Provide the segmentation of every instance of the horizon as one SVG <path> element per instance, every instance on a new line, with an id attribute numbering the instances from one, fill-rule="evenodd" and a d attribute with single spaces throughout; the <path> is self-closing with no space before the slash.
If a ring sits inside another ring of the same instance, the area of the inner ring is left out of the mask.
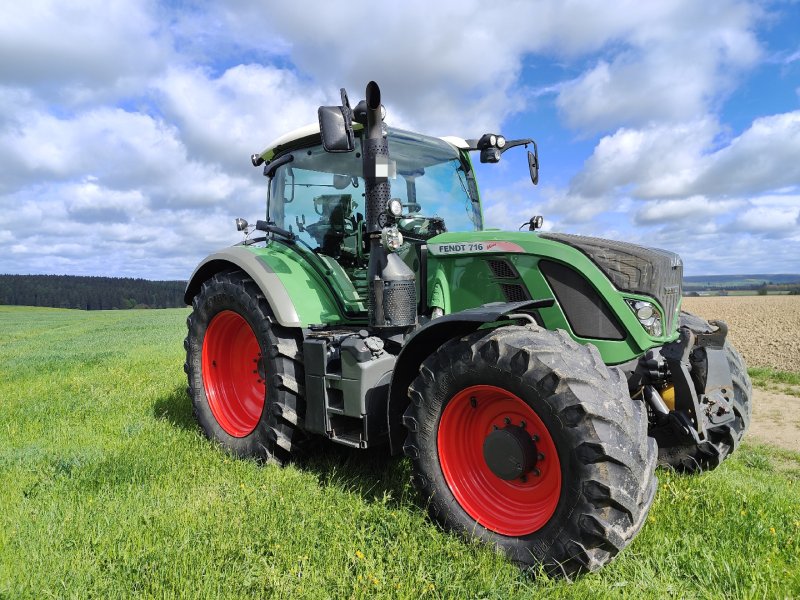
<path id="1" fill-rule="evenodd" d="M 87 275 L 81 275 L 66 273 L 0 273 L 0 277 L 9 276 L 14 276 L 25 277 L 29 276 L 74 277 L 90 277 L 114 279 L 134 279 L 152 282 L 188 282 L 188 277 L 185 279 L 152 279 L 145 277 L 135 277 L 123 275 L 105 275 L 101 274 Z M 683 280 L 692 279 L 728 277 L 732 277 L 744 279 L 754 279 L 774 277 L 793 277 L 800 281 L 800 272 L 796 273 L 790 273 L 744 273 L 710 274 L 708 273 L 696 275 L 683 274 Z"/>
<path id="2" fill-rule="evenodd" d="M 473 0 L 371 7 L 370 12 L 382 25 L 379 37 L 353 33 L 351 14 L 367 13 L 365 0 L 344 12 L 327 3 L 267 6 L 227 3 L 189 7 L 181 3 L 138 0 L 123 5 L 45 0 L 40 3 L 6 3 L 0 11 L 0 48 L 9 59 L 0 69 L 0 271 L 183 280 L 206 255 L 240 240 L 232 222 L 237 216 L 252 220 L 264 213 L 266 182 L 248 158 L 279 135 L 316 120 L 317 106 L 337 103 L 341 86 L 356 103 L 372 78 L 382 86 L 388 124 L 431 134 L 473 138 L 490 131 L 511 138 L 533 137 L 539 145 L 541 184 L 530 185 L 524 153 L 510 151 L 499 165 L 476 165 L 487 227 L 513 230 L 536 213 L 545 216 L 544 230 L 589 235 L 667 249 L 683 256 L 685 275 L 726 275 L 744 271 L 788 273 L 800 270 L 800 46 L 800 5 L 787 0 L 721 0 L 711 5 L 684 0 L 643 4 L 626 0 L 602 5 L 590 1 L 486 4 Z"/>

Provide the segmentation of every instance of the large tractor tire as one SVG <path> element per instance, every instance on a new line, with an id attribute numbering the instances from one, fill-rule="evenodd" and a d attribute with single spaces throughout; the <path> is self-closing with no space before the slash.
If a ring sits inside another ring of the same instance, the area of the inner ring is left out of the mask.
<path id="1" fill-rule="evenodd" d="M 694 473 L 713 469 L 720 465 L 738 446 L 749 426 L 752 410 L 752 384 L 741 356 L 726 339 L 724 349 L 731 373 L 734 393 L 733 406 L 735 417 L 733 421 L 708 430 L 708 439 L 697 444 L 659 448 L 659 464 L 681 472 Z M 680 317 L 680 325 L 688 327 L 695 333 L 708 333 L 714 329 L 707 321 L 691 313 L 683 311 Z"/>
<path id="2" fill-rule="evenodd" d="M 305 405 L 302 395 L 303 368 L 300 359 L 300 335 L 276 324 L 267 301 L 254 282 L 242 271 L 230 271 L 217 274 L 205 282 L 193 300 L 192 311 L 187 320 L 188 334 L 185 341 L 188 388 L 195 416 L 206 436 L 237 455 L 285 464 L 293 454 L 301 437 Z"/>
<path id="3" fill-rule="evenodd" d="M 413 460 L 414 484 L 427 502 L 432 518 L 444 527 L 465 536 L 474 536 L 504 551 L 511 560 L 524 567 L 542 565 L 549 573 L 570 576 L 582 571 L 594 571 L 608 562 L 634 538 L 645 520 L 656 489 L 657 445 L 647 434 L 647 411 L 641 402 L 630 398 L 625 380 L 617 368 L 607 368 L 595 347 L 577 344 L 565 333 L 548 331 L 535 326 L 508 326 L 450 341 L 425 360 L 409 391 L 410 404 L 403 419 L 409 433 L 403 450 Z"/>

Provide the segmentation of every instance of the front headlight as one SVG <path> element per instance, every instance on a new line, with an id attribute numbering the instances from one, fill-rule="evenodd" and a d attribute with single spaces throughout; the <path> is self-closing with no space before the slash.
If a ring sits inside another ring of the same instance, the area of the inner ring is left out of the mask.
<path id="1" fill-rule="evenodd" d="M 625 300 L 634 313 L 641 324 L 648 333 L 655 337 L 660 337 L 663 333 L 663 326 L 660 312 L 654 304 L 646 301 L 630 299 Z"/>

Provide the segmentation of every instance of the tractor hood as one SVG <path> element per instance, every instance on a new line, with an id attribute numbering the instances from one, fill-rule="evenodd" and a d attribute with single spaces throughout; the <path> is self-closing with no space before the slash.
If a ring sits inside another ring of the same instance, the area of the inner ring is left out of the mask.
<path id="1" fill-rule="evenodd" d="M 666 330 L 671 331 L 682 294 L 683 265 L 679 255 L 665 250 L 644 247 L 624 242 L 570 234 L 550 233 L 540 233 L 539 237 L 563 243 L 578 249 L 592 260 L 619 290 L 643 294 L 655 298 L 664 309 L 666 318 Z"/>
<path id="2" fill-rule="evenodd" d="M 681 298 L 682 263 L 677 254 L 615 241 L 573 235 L 537 232 L 511 232 L 495 230 L 470 232 L 447 232 L 428 239 L 430 303 L 448 314 L 494 301 L 509 302 L 536 299 L 555 298 L 558 305 L 538 311 L 547 327 L 566 329 L 572 332 L 577 340 L 590 342 L 598 347 L 607 363 L 617 364 L 633 358 L 643 351 L 670 341 L 676 337 Z M 640 301 L 653 302 L 661 316 L 661 333 L 650 332 L 637 316 L 634 307 Z"/>

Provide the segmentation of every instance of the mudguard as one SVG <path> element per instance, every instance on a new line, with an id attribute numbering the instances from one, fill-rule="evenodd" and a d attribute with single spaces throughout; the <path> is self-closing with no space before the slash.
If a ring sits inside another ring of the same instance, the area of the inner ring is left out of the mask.
<path id="1" fill-rule="evenodd" d="M 398 356 L 389 390 L 387 405 L 387 418 L 391 453 L 395 454 L 401 451 L 406 432 L 402 425 L 402 416 L 408 405 L 407 389 L 417 375 L 421 364 L 430 354 L 450 339 L 462 337 L 471 333 L 483 325 L 495 322 L 521 311 L 548 307 L 554 304 L 553 298 L 544 300 L 534 300 L 507 303 L 499 302 L 488 304 L 475 308 L 454 313 L 432 320 L 415 332 L 404 345 Z"/>
<path id="2" fill-rule="evenodd" d="M 184 297 L 185 304 L 191 305 L 194 297 L 198 292 L 203 282 L 217 273 L 229 269 L 241 269 L 249 275 L 260 289 L 266 298 L 279 324 L 288 327 L 298 327 L 302 325 L 294 304 L 284 285 L 271 266 L 260 257 L 243 246 L 233 246 L 210 255 L 200 263 L 193 273 L 187 285 Z"/>

